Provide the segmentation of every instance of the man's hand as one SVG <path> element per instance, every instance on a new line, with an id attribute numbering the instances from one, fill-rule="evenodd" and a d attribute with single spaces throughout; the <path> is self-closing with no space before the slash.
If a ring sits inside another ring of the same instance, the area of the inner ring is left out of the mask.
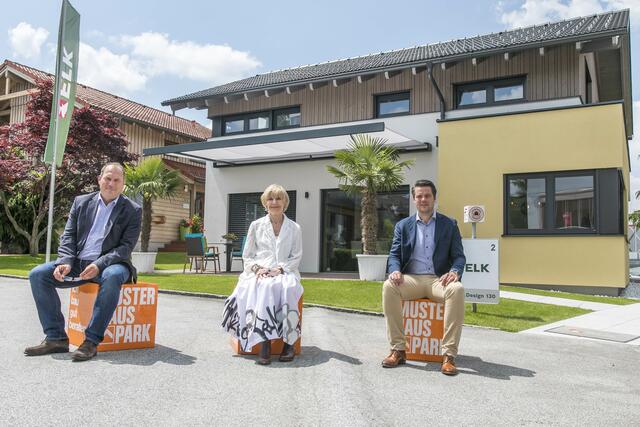
<path id="1" fill-rule="evenodd" d="M 58 281 L 62 282 L 64 281 L 64 277 L 71 271 L 71 266 L 67 264 L 60 264 L 54 269 L 53 274 L 54 278 Z"/>
<path id="2" fill-rule="evenodd" d="M 398 271 L 393 271 L 395 272 L 390 273 L 388 278 L 393 284 L 397 286 L 401 285 L 404 281 L 403 275 L 402 273 Z"/>
<path id="3" fill-rule="evenodd" d="M 96 265 L 92 263 L 87 266 L 84 270 L 84 271 L 80 273 L 79 277 L 83 280 L 90 280 L 97 276 L 99 273 L 99 269 Z"/>
<path id="4" fill-rule="evenodd" d="M 459 279 L 458 273 L 454 271 L 450 271 L 439 278 L 440 281 L 443 287 L 445 287 L 450 283 L 458 281 Z"/>

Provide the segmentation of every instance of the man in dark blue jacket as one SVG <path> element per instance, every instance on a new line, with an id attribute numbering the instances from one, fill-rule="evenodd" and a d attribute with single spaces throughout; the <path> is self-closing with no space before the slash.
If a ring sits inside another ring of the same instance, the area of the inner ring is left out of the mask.
<path id="1" fill-rule="evenodd" d="M 442 347 L 444 359 L 441 370 L 445 375 L 454 375 L 458 373 L 455 365 L 464 317 L 464 290 L 460 281 L 466 261 L 459 231 L 455 220 L 434 211 L 437 189 L 430 180 L 419 180 L 411 190 L 417 213 L 398 222 L 395 227 L 393 240 L 388 263 L 388 278 L 383 285 L 383 308 L 387 325 L 387 333 L 392 352 L 382 361 L 382 366 L 388 368 L 395 367 L 406 362 L 405 339 L 403 325 L 402 306 L 403 300 L 412 300 L 425 297 L 445 304 L 444 313 L 444 333 Z"/>
<path id="2" fill-rule="evenodd" d="M 72 356 L 73 361 L 89 360 L 97 354 L 97 345 L 103 340 L 105 330 L 113 315 L 119 299 L 121 285 L 129 280 L 136 281 L 136 270 L 129 259 L 141 231 L 141 207 L 120 193 L 124 190 L 124 169 L 119 163 L 109 163 L 103 167 L 98 180 L 100 191 L 77 197 L 74 201 L 64 232 L 60 239 L 57 260 L 37 266 L 30 273 L 29 278 L 40 321 L 47 338 L 39 345 L 25 349 L 26 356 L 35 356 L 70 351 L 59 297 L 55 288 L 69 288 L 91 281 L 100 284 L 91 319 L 85 333 L 85 340 Z"/>

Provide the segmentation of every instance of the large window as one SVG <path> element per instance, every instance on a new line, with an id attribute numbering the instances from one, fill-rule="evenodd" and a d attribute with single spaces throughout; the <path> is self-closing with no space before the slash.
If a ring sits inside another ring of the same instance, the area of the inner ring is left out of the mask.
<path id="1" fill-rule="evenodd" d="M 525 77 L 514 78 L 479 82 L 467 84 L 463 84 L 456 86 L 456 104 L 457 108 L 465 108 L 492 105 L 498 105 L 516 102 L 520 102 L 525 99 Z"/>
<path id="2" fill-rule="evenodd" d="M 357 272 L 357 263 L 356 254 L 362 253 L 362 242 L 360 226 L 360 197 L 353 197 L 338 189 L 322 190 L 322 213 L 321 258 L 321 271 L 348 272 Z M 409 186 L 401 186 L 398 191 L 382 193 L 378 194 L 377 204 L 378 218 L 378 235 L 377 248 L 379 253 L 383 254 L 388 253 L 392 242 L 395 223 L 409 215 Z"/>
<path id="3" fill-rule="evenodd" d="M 405 115 L 410 113 L 410 92 L 404 92 L 400 93 L 388 94 L 382 95 L 378 95 L 375 97 L 376 101 L 376 117 L 387 117 L 401 115 Z"/>
<path id="4" fill-rule="evenodd" d="M 222 134 L 227 135 L 265 131 L 277 129 L 283 129 L 295 127 L 299 127 L 301 122 L 300 106 L 288 108 L 249 113 L 224 117 L 222 119 Z"/>
<path id="5" fill-rule="evenodd" d="M 517 174 L 505 175 L 505 234 L 512 235 L 553 234 L 622 234 L 622 207 L 623 187 L 619 172 L 615 169 L 599 169 L 597 170 Z"/>

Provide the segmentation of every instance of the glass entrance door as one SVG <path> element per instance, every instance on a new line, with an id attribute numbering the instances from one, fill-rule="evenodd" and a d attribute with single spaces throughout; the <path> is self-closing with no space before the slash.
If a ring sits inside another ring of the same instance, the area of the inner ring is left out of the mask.
<path id="1" fill-rule="evenodd" d="M 360 196 L 353 197 L 338 189 L 322 190 L 322 212 L 321 219 L 322 223 L 321 240 L 321 271 L 352 272 L 357 271 L 357 263 L 356 254 L 362 253 L 362 248 L 360 204 Z M 395 192 L 379 193 L 377 202 L 378 220 L 378 234 L 377 249 L 380 254 L 388 253 L 392 240 L 395 223 L 409 215 L 409 186 L 402 186 Z"/>

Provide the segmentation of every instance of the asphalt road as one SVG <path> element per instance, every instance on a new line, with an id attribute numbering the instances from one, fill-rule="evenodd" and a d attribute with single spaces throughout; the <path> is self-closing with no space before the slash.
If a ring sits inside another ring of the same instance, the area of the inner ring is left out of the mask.
<path id="1" fill-rule="evenodd" d="M 397 369 L 381 369 L 380 362 L 387 352 L 383 318 L 343 313 L 308 307 L 303 314 L 303 354 L 290 364 L 274 362 L 268 367 L 256 366 L 252 357 L 232 356 L 227 337 L 218 327 L 221 317 L 222 301 L 160 294 L 156 349 L 101 353 L 91 362 L 72 363 L 68 354 L 28 358 L 22 355 L 24 347 L 40 342 L 42 334 L 26 280 L 0 278 L 0 425 L 252 425 L 556 425 L 640 425 L 640 348 L 608 342 L 593 342 L 554 337 L 507 333 L 479 328 L 464 328 L 458 364 L 462 374 L 452 378 L 440 374 L 438 364 L 413 363 Z"/>

